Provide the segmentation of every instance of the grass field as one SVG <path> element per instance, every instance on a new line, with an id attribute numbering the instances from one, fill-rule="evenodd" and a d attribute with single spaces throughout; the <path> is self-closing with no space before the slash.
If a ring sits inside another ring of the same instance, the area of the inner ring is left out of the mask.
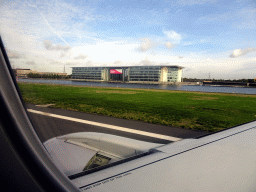
<path id="1" fill-rule="evenodd" d="M 25 103 L 42 104 L 56 104 L 52 107 L 90 113 L 94 113 L 121 118 L 137 120 L 170 126 L 209 131 L 216 131 L 254 120 L 256 120 L 256 95 L 229 94 L 213 93 L 189 92 L 180 91 L 136 89 L 108 88 L 56 85 L 18 83 Z"/>

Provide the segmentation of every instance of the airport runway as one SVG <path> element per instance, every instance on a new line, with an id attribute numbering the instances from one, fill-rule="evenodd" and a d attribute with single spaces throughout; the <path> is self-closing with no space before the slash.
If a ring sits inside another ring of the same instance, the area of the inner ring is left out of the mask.
<path id="1" fill-rule="evenodd" d="M 83 113 L 74 111 L 59 109 L 52 108 L 50 107 L 36 106 L 32 104 L 26 104 L 28 111 L 29 116 L 34 127 L 38 135 L 42 142 L 54 137 L 71 133 L 82 132 L 95 132 L 106 133 L 126 137 L 150 142 L 166 144 L 172 142 L 187 138 L 192 138 L 207 134 L 207 132 L 201 131 L 186 130 L 184 129 L 174 127 L 170 127 L 131 120 L 122 119 L 94 114 Z"/>

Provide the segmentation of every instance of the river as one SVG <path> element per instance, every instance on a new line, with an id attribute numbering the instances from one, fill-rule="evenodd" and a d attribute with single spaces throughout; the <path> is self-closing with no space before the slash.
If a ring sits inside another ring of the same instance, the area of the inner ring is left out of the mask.
<path id="1" fill-rule="evenodd" d="M 57 80 L 37 79 L 19 79 L 18 82 L 42 83 L 53 84 L 75 85 L 93 86 L 106 87 L 112 87 L 131 88 L 152 89 L 173 90 L 189 91 L 206 92 L 230 93 L 247 94 L 256 94 L 256 88 L 246 87 L 238 87 L 218 86 L 210 86 L 190 85 L 179 85 L 181 86 L 173 85 L 152 84 L 144 84 L 124 83 L 116 83 L 96 82 L 75 81 L 67 80 Z"/>

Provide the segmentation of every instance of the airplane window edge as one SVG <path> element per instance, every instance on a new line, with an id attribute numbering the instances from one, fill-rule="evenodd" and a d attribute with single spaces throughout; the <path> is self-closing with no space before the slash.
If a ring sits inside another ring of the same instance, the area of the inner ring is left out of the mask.
<path id="1" fill-rule="evenodd" d="M 63 173 L 59 170 L 58 170 L 49 157 L 41 142 L 35 133 L 35 132 L 24 108 L 24 105 L 20 99 L 20 95 L 17 91 L 17 84 L 14 83 L 13 76 L 10 71 L 10 65 L 8 62 L 8 58 L 4 50 L 4 46 L 0 38 L 1 49 L 0 56 L 1 67 L 0 74 L 0 82 L 1 80 L 0 89 L 1 103 L 4 107 L 1 108 L 1 110 L 4 114 L 4 116 L 0 117 L 1 122 L 8 126 L 8 129 L 5 130 L 7 133 L 10 139 L 17 149 L 22 149 L 18 152 L 22 159 L 27 159 L 31 158 L 28 162 L 24 161 L 30 170 L 39 182 L 51 182 L 47 184 L 51 186 L 58 191 L 79 191 Z M 35 173 L 41 169 L 39 180 L 39 173 Z M 41 180 L 42 177 L 45 180 Z M 37 170 L 32 170 L 35 168 Z M 10 122 L 6 122 L 9 120 Z"/>

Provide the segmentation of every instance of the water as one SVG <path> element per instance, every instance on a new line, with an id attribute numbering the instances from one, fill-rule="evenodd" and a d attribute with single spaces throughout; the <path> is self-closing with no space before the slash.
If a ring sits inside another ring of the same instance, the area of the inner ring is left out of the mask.
<path id="1" fill-rule="evenodd" d="M 210 86 L 190 85 L 184 85 L 180 86 L 174 85 L 166 85 L 148 84 L 118 83 L 95 82 L 76 81 L 66 80 L 48 80 L 42 79 L 44 80 L 38 79 L 20 79 L 17 81 L 22 82 L 40 83 L 55 84 L 76 85 L 92 86 L 107 87 L 112 87 L 131 88 L 152 89 L 173 90 L 191 91 L 206 92 L 210 92 L 229 93 L 250 94 L 256 94 L 256 88 L 246 87 L 235 87 L 215 86 Z"/>

